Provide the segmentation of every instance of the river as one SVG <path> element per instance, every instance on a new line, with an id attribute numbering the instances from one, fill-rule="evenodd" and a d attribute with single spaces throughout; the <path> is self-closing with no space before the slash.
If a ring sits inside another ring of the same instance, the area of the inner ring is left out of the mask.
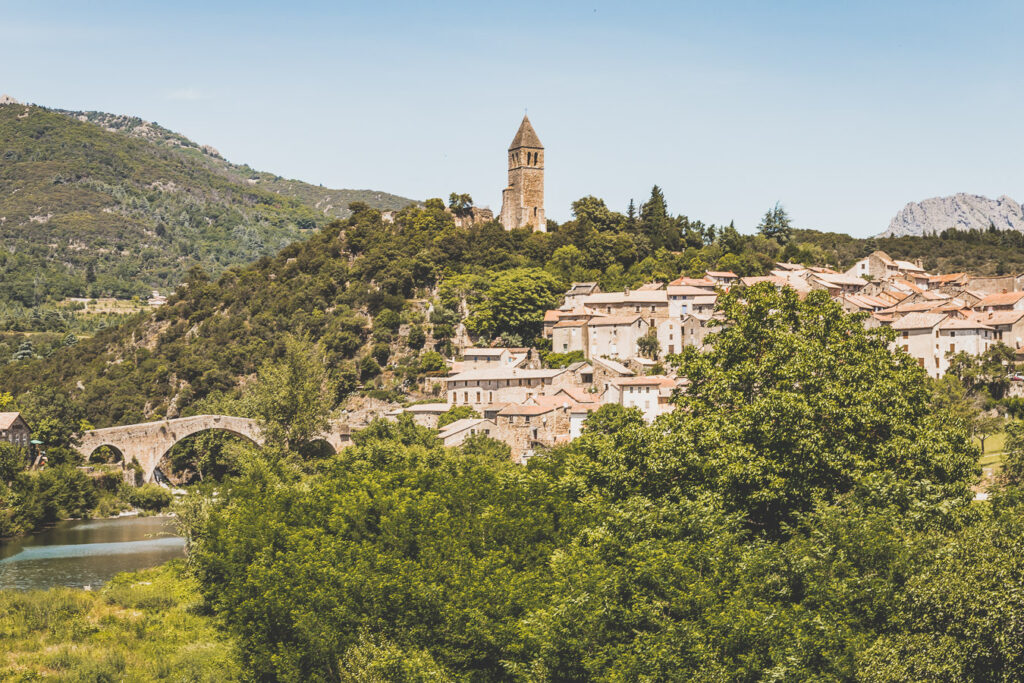
<path id="1" fill-rule="evenodd" d="M 120 572 L 134 571 L 158 565 L 175 558 L 184 557 L 184 539 L 176 535 L 172 517 L 123 517 L 114 519 L 67 521 L 36 534 L 0 542 L 0 589 L 44 589 L 56 586 L 98 587 Z"/>

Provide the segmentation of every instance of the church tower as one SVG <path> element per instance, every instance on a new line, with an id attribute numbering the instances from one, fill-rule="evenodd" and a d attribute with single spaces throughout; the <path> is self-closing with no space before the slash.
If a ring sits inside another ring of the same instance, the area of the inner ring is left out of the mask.
<path id="1" fill-rule="evenodd" d="M 528 118 L 524 116 L 518 131 L 508 150 L 508 186 L 504 189 L 500 221 L 506 230 L 530 226 L 535 231 L 546 231 L 546 223 L 544 211 L 544 149 Z"/>

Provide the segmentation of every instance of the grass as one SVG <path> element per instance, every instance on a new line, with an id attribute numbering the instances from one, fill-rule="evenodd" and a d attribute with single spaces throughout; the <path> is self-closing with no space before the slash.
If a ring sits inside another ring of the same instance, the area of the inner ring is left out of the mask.
<path id="1" fill-rule="evenodd" d="M 0 591 L 0 679 L 7 681 L 29 681 L 45 677 L 57 681 L 233 681 L 240 677 L 233 643 L 216 628 L 215 618 L 203 614 L 195 581 L 185 574 L 182 562 L 175 561 L 155 569 L 119 575 L 98 592 L 64 588 L 28 592 Z"/>

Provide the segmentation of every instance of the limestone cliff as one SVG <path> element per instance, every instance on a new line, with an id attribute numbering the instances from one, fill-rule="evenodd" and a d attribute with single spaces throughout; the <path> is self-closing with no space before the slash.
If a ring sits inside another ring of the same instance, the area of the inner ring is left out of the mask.
<path id="1" fill-rule="evenodd" d="M 964 193 L 959 193 L 952 196 L 931 198 L 918 202 L 908 203 L 891 221 L 888 229 L 879 236 L 884 237 L 917 236 L 942 232 L 950 228 L 961 230 L 987 230 L 991 224 L 999 230 L 1014 230 L 1024 232 L 1024 208 L 1016 201 L 1004 195 L 996 199 Z"/>

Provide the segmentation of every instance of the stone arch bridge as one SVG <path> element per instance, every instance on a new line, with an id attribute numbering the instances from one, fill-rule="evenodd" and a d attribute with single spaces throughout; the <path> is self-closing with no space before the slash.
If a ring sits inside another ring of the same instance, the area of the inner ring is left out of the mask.
<path id="1" fill-rule="evenodd" d="M 248 418 L 220 415 L 198 415 L 180 418 L 92 430 L 82 433 L 80 444 L 75 448 L 87 459 L 97 449 L 103 446 L 112 447 L 120 453 L 126 465 L 135 459 L 142 468 L 145 482 L 154 481 L 154 472 L 160 462 L 175 444 L 185 438 L 204 431 L 215 430 L 225 431 L 241 437 L 257 445 L 263 445 L 264 439 L 257 421 Z M 347 440 L 347 433 L 336 426 L 322 438 L 337 452 L 344 446 Z"/>

